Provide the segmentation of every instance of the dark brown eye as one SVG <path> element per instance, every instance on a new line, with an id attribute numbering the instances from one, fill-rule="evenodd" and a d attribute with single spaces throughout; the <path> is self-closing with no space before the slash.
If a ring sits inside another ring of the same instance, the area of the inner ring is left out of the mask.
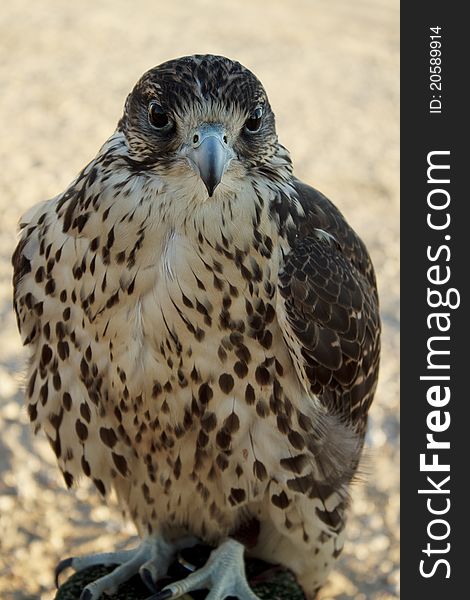
<path id="1" fill-rule="evenodd" d="M 255 108 L 255 110 L 245 122 L 245 129 L 250 132 L 256 132 L 260 129 L 262 118 L 263 111 L 261 107 Z"/>
<path id="2" fill-rule="evenodd" d="M 149 106 L 148 112 L 148 116 L 150 124 L 157 129 L 161 130 L 170 129 L 172 125 L 172 122 L 168 115 L 156 102 L 152 102 Z"/>

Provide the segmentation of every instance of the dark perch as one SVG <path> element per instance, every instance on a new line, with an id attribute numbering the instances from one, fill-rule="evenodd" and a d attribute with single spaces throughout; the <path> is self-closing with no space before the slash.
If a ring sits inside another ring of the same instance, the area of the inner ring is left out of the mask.
<path id="1" fill-rule="evenodd" d="M 246 569 L 248 580 L 253 590 L 261 600 L 304 600 L 305 596 L 291 572 L 281 567 L 276 567 L 255 559 L 246 559 Z M 78 600 L 83 589 L 86 585 L 96 579 L 109 573 L 115 567 L 109 566 L 94 566 L 74 574 L 61 585 L 54 600 Z M 106 597 L 110 600 L 144 600 L 152 595 L 137 574 L 128 581 L 119 586 L 117 593 Z M 203 546 L 198 546 L 183 551 L 185 560 L 199 567 L 207 560 L 210 549 Z M 163 587 L 172 581 L 180 579 L 189 573 L 177 560 L 170 567 L 169 576 L 159 583 L 159 589 Z M 198 591 L 184 596 L 181 600 L 201 600 L 206 597 L 207 591 Z"/>

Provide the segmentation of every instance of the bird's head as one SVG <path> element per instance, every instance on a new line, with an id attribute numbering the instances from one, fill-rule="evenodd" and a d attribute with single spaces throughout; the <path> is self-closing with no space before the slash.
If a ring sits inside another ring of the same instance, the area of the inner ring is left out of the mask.
<path id="1" fill-rule="evenodd" d="M 126 138 L 129 159 L 139 171 L 146 169 L 164 177 L 177 177 L 180 183 L 186 181 L 206 196 L 212 197 L 220 183 L 227 185 L 246 175 L 279 170 L 281 166 L 289 168 L 290 162 L 286 151 L 278 144 L 274 117 L 265 90 L 256 76 L 239 63 L 220 56 L 208 55 L 194 55 L 167 62 L 145 73 L 128 97 L 123 117 L 118 126 Z M 282 148 L 284 160 L 278 160 Z"/>

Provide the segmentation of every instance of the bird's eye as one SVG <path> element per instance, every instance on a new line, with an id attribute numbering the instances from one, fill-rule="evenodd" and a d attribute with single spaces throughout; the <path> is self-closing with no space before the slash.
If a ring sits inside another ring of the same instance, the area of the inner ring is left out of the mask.
<path id="1" fill-rule="evenodd" d="M 263 112 L 261 107 L 255 108 L 255 110 L 245 122 L 245 129 L 250 132 L 256 132 L 260 129 L 262 117 Z"/>
<path id="2" fill-rule="evenodd" d="M 149 106 L 148 112 L 148 116 L 150 124 L 155 128 L 159 130 L 166 130 L 171 128 L 172 122 L 170 118 L 166 112 L 162 108 L 162 107 L 155 102 L 151 102 Z"/>

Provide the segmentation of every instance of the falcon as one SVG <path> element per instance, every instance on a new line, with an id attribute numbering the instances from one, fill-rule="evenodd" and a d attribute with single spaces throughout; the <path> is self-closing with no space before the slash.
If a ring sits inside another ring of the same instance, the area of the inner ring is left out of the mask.
<path id="1" fill-rule="evenodd" d="M 183 580 L 174 582 L 152 595 L 152 599 L 177 598 L 192 590 L 208 588 L 210 600 L 234 596 L 242 600 L 255 600 L 244 571 L 244 555 L 285 566 L 295 574 L 308 599 L 314 599 L 342 548 L 349 498 L 348 491 L 360 461 L 368 413 L 377 383 L 380 330 L 375 275 L 366 247 L 335 206 L 319 192 L 294 177 L 289 152 L 278 142 L 274 116 L 264 88 L 254 74 L 237 62 L 215 55 L 197 55 L 169 61 L 145 73 L 128 97 L 116 130 L 93 159 L 63 193 L 34 207 L 22 218 L 20 239 L 14 255 L 14 301 L 21 338 L 30 351 L 26 390 L 27 410 L 35 431 L 44 430 L 69 488 L 84 474 L 105 498 L 112 492 L 137 527 L 142 543 L 133 550 L 65 559 L 58 566 L 79 569 L 96 564 L 117 564 L 115 570 L 85 587 L 81 600 L 96 600 L 138 572 L 152 591 L 180 548 L 203 542 L 214 548 L 206 564 Z"/>

